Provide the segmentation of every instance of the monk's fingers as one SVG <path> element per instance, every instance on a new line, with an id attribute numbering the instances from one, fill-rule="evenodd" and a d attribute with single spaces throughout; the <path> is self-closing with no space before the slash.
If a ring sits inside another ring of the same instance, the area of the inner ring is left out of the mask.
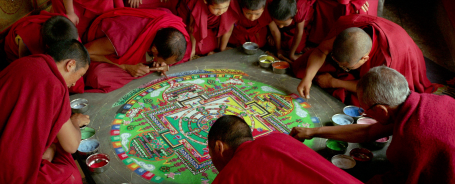
<path id="1" fill-rule="evenodd" d="M 369 6 L 369 4 L 367 0 L 365 4 L 368 8 Z"/>
<path id="2" fill-rule="evenodd" d="M 356 13 L 359 14 L 360 13 L 359 10 L 356 10 Z"/>
<path id="3" fill-rule="evenodd" d="M 364 4 L 364 6 L 362 6 L 362 10 L 365 12 L 369 11 L 368 10 L 368 6 L 367 8 Z"/>

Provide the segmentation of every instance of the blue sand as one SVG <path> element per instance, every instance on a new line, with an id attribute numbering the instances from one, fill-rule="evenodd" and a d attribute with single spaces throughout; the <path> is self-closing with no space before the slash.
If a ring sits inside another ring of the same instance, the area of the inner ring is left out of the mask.
<path id="1" fill-rule="evenodd" d="M 342 125 L 347 125 L 352 123 L 348 117 L 346 116 L 335 116 L 333 118 L 332 116 L 332 120 L 337 124 Z"/>
<path id="2" fill-rule="evenodd" d="M 358 107 L 352 106 L 351 107 L 347 107 L 343 110 L 345 114 L 350 115 L 348 116 L 356 117 L 361 116 L 361 115 L 364 111 L 363 109 Z"/>
<path id="3" fill-rule="evenodd" d="M 81 142 L 78 148 L 79 151 L 84 152 L 89 152 L 94 150 L 99 147 L 99 142 L 98 142 L 95 140 L 87 140 L 82 142 Z"/>

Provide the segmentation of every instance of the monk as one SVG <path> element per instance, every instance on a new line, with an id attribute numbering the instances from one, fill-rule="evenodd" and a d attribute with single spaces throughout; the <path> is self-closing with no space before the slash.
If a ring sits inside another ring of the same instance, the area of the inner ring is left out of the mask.
<path id="1" fill-rule="evenodd" d="M 383 66 L 373 68 L 361 78 L 357 85 L 357 93 L 362 108 L 366 109 L 366 115 L 376 119 L 378 123 L 368 125 L 360 124 L 314 128 L 306 128 L 294 127 L 290 135 L 301 141 L 317 137 L 340 140 L 350 142 L 370 142 L 386 136 L 394 135 L 387 151 L 387 157 L 396 169 L 383 176 L 374 177 L 371 182 L 382 183 L 455 183 L 455 137 L 453 133 L 455 129 L 455 100 L 448 96 L 439 96 L 431 94 L 421 94 L 411 91 L 406 78 L 396 70 Z"/>
<path id="2" fill-rule="evenodd" d="M 308 41 L 316 44 L 320 44 L 328 34 L 332 27 L 338 19 L 342 16 L 353 14 L 365 14 L 373 16 L 377 16 L 378 0 L 317 0 L 314 5 L 314 18 L 312 22 L 312 26 L 308 37 Z"/>
<path id="3" fill-rule="evenodd" d="M 209 153 L 213 163 L 219 173 L 213 182 L 214 184 L 221 183 L 350 183 L 348 184 L 363 183 L 358 180 L 344 171 L 338 168 L 310 148 L 288 135 L 280 133 L 273 133 L 253 140 L 250 126 L 241 118 L 233 115 L 226 115 L 221 117 L 214 123 L 209 132 L 208 137 L 208 141 Z"/>
<path id="4" fill-rule="evenodd" d="M 182 0 L 177 8 L 178 16 L 182 17 L 183 20 L 187 26 L 188 33 L 190 34 L 191 40 L 191 46 L 192 50 L 191 55 L 191 59 L 196 55 L 203 55 L 212 54 L 216 51 L 222 51 L 226 50 L 228 42 L 233 30 L 234 24 L 238 19 L 239 15 L 239 11 L 234 4 L 234 1 L 228 0 Z"/>
<path id="5" fill-rule="evenodd" d="M 94 62 L 91 64 L 90 69 L 85 77 L 86 87 L 90 88 L 89 92 L 98 92 L 107 93 L 123 86 L 129 82 L 135 79 L 146 75 L 153 71 L 149 66 L 158 67 L 181 63 L 188 61 L 190 52 L 187 48 L 189 41 L 189 36 L 180 17 L 173 15 L 169 10 L 120 8 L 104 13 L 94 21 L 87 35 L 89 41 L 86 45 L 91 58 Z M 118 30 L 128 30 L 120 32 Z"/>
<path id="6" fill-rule="evenodd" d="M 64 40 L 77 39 L 78 35 L 77 30 L 70 20 L 60 14 L 49 13 L 43 10 L 39 15 L 28 16 L 21 19 L 13 24 L 5 39 L 5 50 L 7 57 L 7 61 L 10 63 L 15 60 L 28 55 L 35 54 L 45 54 L 45 48 L 53 43 Z"/>
<path id="7" fill-rule="evenodd" d="M 274 39 L 281 41 L 274 43 L 277 50 L 277 54 L 279 58 L 287 57 L 283 59 L 287 60 L 289 59 L 292 61 L 296 60 L 305 47 L 306 42 L 308 34 L 309 26 L 313 16 L 313 10 L 312 6 L 316 0 L 273 0 L 268 6 L 269 13 L 273 20 L 280 30 L 281 33 L 279 39 Z M 287 54 L 282 50 L 287 50 Z"/>
<path id="8" fill-rule="evenodd" d="M 334 96 L 346 104 L 360 105 L 356 96 L 356 82 L 372 67 L 383 65 L 390 67 L 398 71 L 404 75 L 408 81 L 409 87 L 412 91 L 431 93 L 437 90 L 437 86 L 433 85 L 426 76 L 426 68 L 424 58 L 422 52 L 405 30 L 396 24 L 383 18 L 366 15 L 352 15 L 341 17 L 325 40 L 315 49 L 306 53 L 292 64 L 293 71 L 298 78 L 303 78 L 297 89 L 299 93 L 302 97 L 309 98 L 309 93 L 313 78 L 320 87 L 328 90 Z"/>
<path id="9" fill-rule="evenodd" d="M 236 9 L 240 9 L 243 15 L 240 15 L 238 22 L 234 24 L 233 34 L 231 36 L 228 43 L 237 47 L 241 45 L 246 42 L 252 42 L 257 43 L 260 47 L 264 47 L 267 43 L 267 34 L 268 32 L 267 27 L 269 28 L 273 38 L 277 38 L 278 38 L 280 33 L 277 26 L 272 20 L 270 16 L 266 7 L 267 0 L 239 0 L 234 4 L 240 7 Z M 279 42 L 276 39 L 275 42 Z"/>
<path id="10" fill-rule="evenodd" d="M 71 115 L 71 109 L 69 100 L 68 89 L 87 71 L 90 61 L 88 53 L 82 44 L 76 40 L 57 42 L 49 47 L 47 54 L 40 54 L 23 57 L 10 64 L 7 68 L 0 73 L 0 100 L 2 104 L 0 108 L 0 144 L 1 150 L 0 155 L 3 159 L 0 163 L 0 183 L 82 183 L 81 177 L 71 154 L 77 151 L 81 139 L 80 126 L 87 125 L 90 121 L 88 116 L 80 114 Z"/>
<path id="11" fill-rule="evenodd" d="M 84 34 L 88 29 L 92 21 L 97 17 L 103 13 L 110 10 L 124 6 L 122 0 L 51 0 L 52 4 L 52 12 L 64 14 L 76 25 L 80 37 L 85 43 L 85 39 Z"/>

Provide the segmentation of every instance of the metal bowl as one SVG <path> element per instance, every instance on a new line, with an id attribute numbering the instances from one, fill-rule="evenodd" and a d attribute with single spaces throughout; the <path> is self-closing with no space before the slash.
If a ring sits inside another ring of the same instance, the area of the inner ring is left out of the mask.
<path id="1" fill-rule="evenodd" d="M 89 103 L 88 105 L 88 100 L 84 98 L 79 98 L 72 100 L 70 103 L 71 108 L 73 113 L 83 113 L 87 111 L 88 109 Z"/>
<path id="2" fill-rule="evenodd" d="M 259 63 L 259 65 L 264 68 L 268 68 L 273 64 L 271 63 L 275 62 L 275 58 L 271 56 L 267 55 L 261 55 L 258 57 Z"/>
<path id="3" fill-rule="evenodd" d="M 340 154 L 344 154 L 345 153 L 348 146 L 348 143 L 343 141 L 334 140 L 332 139 L 327 139 L 325 145 L 326 143 L 326 147 L 332 155 Z"/>
<path id="4" fill-rule="evenodd" d="M 95 129 L 87 126 L 80 128 L 81 134 L 81 139 L 84 140 L 91 139 L 95 137 L 96 131 Z"/>
<path id="5" fill-rule="evenodd" d="M 280 61 L 281 62 L 276 62 L 272 64 L 273 70 L 274 73 L 278 74 L 282 74 L 286 73 L 286 71 L 290 66 L 288 62 Z"/>
<path id="6" fill-rule="evenodd" d="M 97 173 L 101 173 L 105 171 L 109 168 L 109 164 L 110 160 L 109 156 L 106 154 L 101 153 L 97 153 L 90 156 L 86 159 L 86 164 L 91 172 Z"/>
<path id="7" fill-rule="evenodd" d="M 343 114 L 334 114 L 336 115 L 332 116 L 332 120 L 335 124 L 340 125 L 345 125 L 352 124 L 354 123 L 354 119 L 351 117 L 347 115 Z"/>
<path id="8" fill-rule="evenodd" d="M 257 44 L 253 42 L 245 42 L 242 46 L 245 53 L 249 55 L 252 55 L 256 53 L 259 48 L 258 44 Z"/>
<path id="9" fill-rule="evenodd" d="M 371 161 L 373 158 L 373 153 L 369 150 L 365 148 L 355 148 L 350 151 L 350 155 L 354 160 L 364 162 Z"/>
<path id="10" fill-rule="evenodd" d="M 340 154 L 338 155 L 336 155 L 331 158 L 331 162 L 336 166 L 342 169 L 349 169 L 353 168 L 356 164 L 356 161 L 351 157 L 346 155 Z"/>
<path id="11" fill-rule="evenodd" d="M 95 139 L 85 139 L 87 140 L 82 140 L 79 145 L 78 149 L 79 155 L 84 156 L 86 157 L 98 152 L 100 145 L 99 141 Z M 86 151 L 86 148 L 91 148 L 90 143 L 94 144 L 93 146 L 94 148 L 88 151 Z M 85 147 L 86 146 L 88 147 Z"/>
<path id="12" fill-rule="evenodd" d="M 352 117 L 358 118 L 362 116 L 363 113 L 364 115 L 364 109 L 356 106 L 350 105 L 347 106 L 343 108 L 343 112 L 347 115 L 348 115 Z"/>

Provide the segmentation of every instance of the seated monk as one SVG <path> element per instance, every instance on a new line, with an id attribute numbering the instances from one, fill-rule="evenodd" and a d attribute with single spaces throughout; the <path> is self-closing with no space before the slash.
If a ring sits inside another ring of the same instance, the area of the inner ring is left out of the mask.
<path id="1" fill-rule="evenodd" d="M 196 55 L 209 55 L 214 53 L 217 51 L 222 51 L 226 50 L 228 42 L 233 30 L 234 23 L 238 20 L 239 12 L 234 5 L 234 1 L 230 0 L 182 0 L 177 8 L 178 16 L 182 17 L 183 20 L 187 26 L 187 30 L 191 38 L 191 60 Z"/>
<path id="2" fill-rule="evenodd" d="M 267 34 L 268 32 L 267 27 L 269 27 L 274 38 L 278 38 L 280 33 L 277 26 L 272 20 L 270 16 L 266 7 L 267 0 L 237 0 L 237 2 L 233 4 L 240 7 L 236 8 L 241 10 L 243 15 L 240 15 L 238 22 L 234 24 L 233 32 L 229 40 L 229 44 L 231 44 L 237 47 L 242 46 L 246 42 L 252 42 L 257 43 L 260 47 L 264 47 L 267 42 Z M 279 42 L 276 39 L 275 42 Z"/>
<path id="3" fill-rule="evenodd" d="M 107 11 L 111 10 L 115 8 L 123 7 L 123 0 L 51 0 L 52 6 L 52 11 L 56 13 L 66 14 L 69 19 L 76 25 L 80 38 L 85 42 L 85 37 L 82 37 L 88 29 L 92 21 L 97 17 L 103 13 Z"/>
<path id="4" fill-rule="evenodd" d="M 317 0 L 313 6 L 314 10 L 314 17 L 311 29 L 308 37 L 308 41 L 313 43 L 320 44 L 328 34 L 332 27 L 338 19 L 342 16 L 353 14 L 365 14 L 373 16 L 377 16 L 378 0 Z"/>
<path id="5" fill-rule="evenodd" d="M 123 8 L 110 11 L 102 15 L 95 20 L 87 34 L 89 43 L 85 44 L 93 62 L 85 77 L 86 87 L 91 89 L 86 92 L 101 92 L 106 93 L 122 87 L 126 84 L 138 77 L 144 76 L 152 71 L 147 65 L 153 65 L 153 67 L 171 65 L 181 61 L 180 63 L 188 60 L 191 51 L 186 49 L 190 39 L 180 18 L 167 11 L 154 9 L 142 9 Z M 120 32 L 118 30 L 128 30 Z"/>
<path id="6" fill-rule="evenodd" d="M 23 57 L 10 64 L 7 68 L 0 72 L 0 100 L 2 104 L 0 108 L 0 144 L 0 155 L 3 159 L 0 163 L 0 183 L 82 183 L 81 176 L 71 153 L 75 153 L 81 140 L 80 126 L 87 125 L 90 121 L 88 116 L 80 114 L 71 115 L 70 101 L 68 90 L 88 69 L 90 61 L 89 55 L 83 45 L 78 40 L 69 40 L 56 43 L 50 46 L 46 55 L 40 54 Z"/>
<path id="7" fill-rule="evenodd" d="M 43 11 L 38 15 L 34 15 L 22 18 L 13 24 L 5 39 L 5 50 L 7 57 L 7 61 L 10 63 L 22 57 L 33 54 L 44 54 L 46 47 L 53 43 L 64 40 L 78 39 L 78 33 L 76 28 L 72 22 L 61 14 L 54 14 Z"/>
<path id="8" fill-rule="evenodd" d="M 309 27 L 312 20 L 313 14 L 313 10 L 312 6 L 316 0 L 273 0 L 268 6 L 269 13 L 275 23 L 278 27 L 280 31 L 279 38 L 274 40 L 280 40 L 280 42 L 275 42 L 271 45 L 275 45 L 277 50 L 277 54 L 280 59 L 287 60 L 296 60 L 305 47 L 309 31 Z M 286 50 L 287 54 L 282 50 Z"/>
<path id="9" fill-rule="evenodd" d="M 288 135 L 281 133 L 273 133 L 253 140 L 251 129 L 249 125 L 241 118 L 233 115 L 226 115 L 219 118 L 210 129 L 208 136 L 208 143 L 209 153 L 213 163 L 219 173 L 212 184 L 223 183 L 350 183 L 348 184 L 363 183 L 331 163 L 310 148 Z"/>
<path id="10" fill-rule="evenodd" d="M 357 85 L 357 93 L 362 108 L 366 109 L 365 114 L 375 119 L 379 122 L 371 125 L 357 124 L 338 126 L 327 126 L 316 128 L 304 128 L 296 127 L 291 131 L 290 135 L 301 141 L 315 137 L 319 137 L 350 142 L 371 142 L 383 137 L 394 135 L 387 150 L 387 158 L 394 166 L 394 170 L 382 176 L 375 177 L 369 182 L 374 183 L 455 183 L 455 137 L 453 133 L 455 129 L 455 100 L 448 96 L 440 96 L 432 94 L 421 94 L 411 91 L 406 78 L 397 71 L 385 66 L 379 66 L 373 68 L 361 78 Z"/>
<path id="11" fill-rule="evenodd" d="M 309 98 L 310 89 L 313 78 L 316 76 L 315 81 L 322 88 L 329 88 L 331 94 L 346 104 L 360 105 L 356 96 L 356 86 L 357 80 L 368 72 L 370 68 L 383 65 L 390 67 L 405 75 L 411 90 L 422 93 L 424 92 L 431 93 L 437 90 L 437 87 L 430 82 L 426 75 L 426 68 L 424 58 L 422 52 L 405 30 L 398 25 L 390 21 L 383 18 L 366 15 L 348 15 L 340 18 L 326 39 L 315 49 L 306 53 L 292 64 L 293 71 L 298 78 L 303 78 L 297 89 L 299 93 L 302 97 Z"/>

